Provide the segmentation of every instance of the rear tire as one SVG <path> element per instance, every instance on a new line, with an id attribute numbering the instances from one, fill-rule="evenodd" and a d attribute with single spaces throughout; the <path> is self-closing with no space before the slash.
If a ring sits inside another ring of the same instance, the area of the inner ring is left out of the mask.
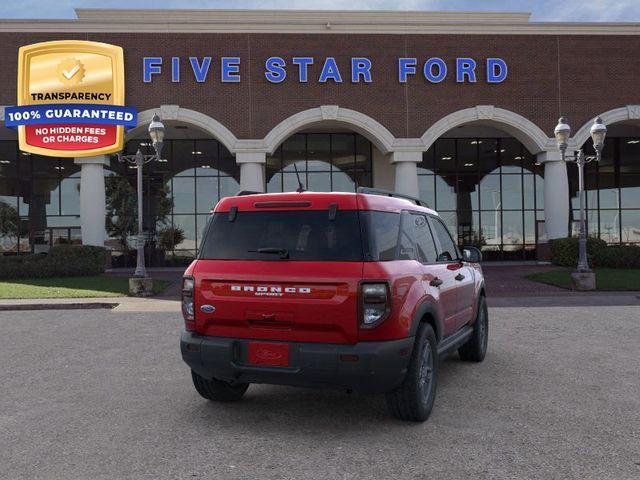
<path id="1" fill-rule="evenodd" d="M 488 333 L 489 329 L 487 304 L 484 296 L 480 296 L 478 304 L 478 309 L 475 324 L 474 322 L 473 332 L 468 341 L 462 346 L 458 350 L 461 359 L 466 361 L 477 362 L 482 362 L 486 355 L 488 340 Z"/>
<path id="2" fill-rule="evenodd" d="M 431 326 L 424 323 L 419 326 L 407 373 L 403 383 L 396 389 L 386 394 L 386 400 L 389 412 L 395 418 L 406 421 L 421 422 L 427 420 L 433 407 L 436 393 L 438 360 L 436 336 Z"/>
<path id="3" fill-rule="evenodd" d="M 198 393 L 205 399 L 220 402 L 231 402 L 240 400 L 250 385 L 246 383 L 231 384 L 227 382 L 215 379 L 207 379 L 199 375 L 192 370 L 191 373 L 194 386 Z"/>

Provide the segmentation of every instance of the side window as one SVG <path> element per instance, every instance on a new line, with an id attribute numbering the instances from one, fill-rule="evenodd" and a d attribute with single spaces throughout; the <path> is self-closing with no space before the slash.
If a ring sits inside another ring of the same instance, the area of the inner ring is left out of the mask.
<path id="1" fill-rule="evenodd" d="M 424 215 L 414 214 L 413 216 L 413 228 L 418 257 L 418 260 L 423 263 L 432 263 L 436 261 L 437 257 L 437 251 L 430 227 L 426 217 Z"/>
<path id="2" fill-rule="evenodd" d="M 364 227 L 363 236 L 368 243 L 368 255 L 370 260 L 377 261 L 395 261 L 399 235 L 400 221 L 401 215 L 397 213 L 373 211 L 360 211 L 359 213 L 362 227 Z"/>
<path id="3" fill-rule="evenodd" d="M 413 215 L 407 211 L 403 211 L 401 217 L 401 224 L 398 242 L 398 251 L 396 257 L 399 260 L 417 260 L 417 254 L 415 245 L 414 220 L 414 215 Z"/>
<path id="4" fill-rule="evenodd" d="M 441 249 L 440 255 L 438 257 L 438 261 L 452 261 L 458 259 L 458 254 L 457 249 L 446 227 L 439 218 L 432 217 L 431 222 L 435 236 L 438 238 Z"/>

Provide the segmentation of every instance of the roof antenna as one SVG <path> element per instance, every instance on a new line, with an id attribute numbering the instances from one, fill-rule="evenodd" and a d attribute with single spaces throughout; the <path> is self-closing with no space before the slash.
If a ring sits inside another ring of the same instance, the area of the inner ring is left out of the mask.
<path id="1" fill-rule="evenodd" d="M 303 185 L 300 178 L 296 163 L 295 162 L 293 163 L 297 178 L 299 186 L 298 187 L 296 190 L 296 192 L 301 193 L 305 191 L 307 191 L 306 190 Z"/>

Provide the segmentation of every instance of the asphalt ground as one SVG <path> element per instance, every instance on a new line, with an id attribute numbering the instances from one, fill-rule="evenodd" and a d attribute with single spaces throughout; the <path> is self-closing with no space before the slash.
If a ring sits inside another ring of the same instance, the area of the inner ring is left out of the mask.
<path id="1" fill-rule="evenodd" d="M 408 424 L 391 419 L 386 412 L 383 397 L 272 386 L 251 386 L 243 402 L 225 405 L 209 403 L 197 395 L 178 351 L 180 321 L 174 313 L 120 313 L 112 310 L 0 312 L 0 478 L 7 479 L 323 479 L 387 479 L 502 478 L 553 479 L 588 478 L 625 480 L 640 478 L 640 306 L 599 307 L 490 308 L 490 349 L 483 364 L 467 364 L 454 357 L 441 364 L 436 404 L 430 420 L 423 424 Z"/>

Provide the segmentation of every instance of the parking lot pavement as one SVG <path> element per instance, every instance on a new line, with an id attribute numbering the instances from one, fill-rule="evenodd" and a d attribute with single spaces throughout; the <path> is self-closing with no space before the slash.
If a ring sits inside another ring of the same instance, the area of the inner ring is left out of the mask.
<path id="1" fill-rule="evenodd" d="M 636 479 L 640 477 L 640 307 L 491 308 L 491 338 L 488 356 L 483 364 L 468 364 L 453 358 L 442 363 L 436 405 L 429 422 L 411 425 L 388 418 L 382 397 L 269 386 L 252 386 L 243 402 L 225 405 L 211 404 L 198 397 L 191 384 L 186 366 L 181 363 L 178 345 L 180 321 L 173 313 L 120 313 L 108 310 L 0 313 L 0 478 L 15 479 L 147 479 L 174 478 L 269 479 L 333 479 L 554 478 Z"/>

